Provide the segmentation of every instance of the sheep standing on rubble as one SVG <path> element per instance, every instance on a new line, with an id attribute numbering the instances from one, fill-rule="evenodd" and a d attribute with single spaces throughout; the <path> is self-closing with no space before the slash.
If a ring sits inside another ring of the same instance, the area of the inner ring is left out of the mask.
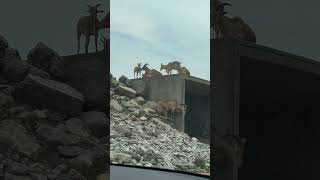
<path id="1" fill-rule="evenodd" d="M 231 6 L 231 4 L 227 3 L 221 3 L 220 1 L 216 0 L 215 0 L 213 4 L 215 11 L 213 12 L 214 16 L 213 15 L 214 24 L 212 25 L 214 30 L 215 30 L 217 39 L 235 39 L 247 41 L 256 43 L 256 36 L 254 32 L 250 27 L 249 25 L 244 22 L 239 16 L 231 17 L 224 16 L 228 13 L 224 11 L 224 7 L 227 6 Z"/>
<path id="2" fill-rule="evenodd" d="M 158 110 L 157 108 L 158 115 L 163 115 L 169 118 L 174 119 L 175 119 L 176 115 L 176 114 L 180 114 L 186 111 L 187 105 L 180 105 L 176 102 L 178 101 L 170 100 L 166 100 L 168 101 L 159 101 L 158 104 Z"/>

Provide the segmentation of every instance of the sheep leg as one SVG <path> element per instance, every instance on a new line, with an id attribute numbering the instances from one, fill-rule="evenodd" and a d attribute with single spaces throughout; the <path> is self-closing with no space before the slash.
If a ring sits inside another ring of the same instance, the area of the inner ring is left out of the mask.
<path id="1" fill-rule="evenodd" d="M 88 54 L 88 50 L 90 37 L 89 35 L 86 35 L 85 49 L 86 54 Z"/>
<path id="2" fill-rule="evenodd" d="M 96 54 L 98 51 L 97 44 L 98 34 L 96 32 L 95 37 L 95 44 Z"/>
<path id="3" fill-rule="evenodd" d="M 77 54 L 79 54 L 80 48 L 80 43 L 81 35 L 79 32 L 77 35 Z"/>

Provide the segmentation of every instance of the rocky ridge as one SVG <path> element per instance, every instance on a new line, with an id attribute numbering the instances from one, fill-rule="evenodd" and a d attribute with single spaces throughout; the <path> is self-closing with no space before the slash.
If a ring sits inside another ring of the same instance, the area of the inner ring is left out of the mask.
<path id="1" fill-rule="evenodd" d="M 145 86 L 142 81 L 131 83 L 128 78 L 121 76 L 118 81 L 111 75 L 110 83 L 111 83 L 110 95 L 111 99 L 110 104 L 111 111 L 110 126 L 110 154 L 111 162 L 116 163 L 120 163 L 139 166 L 154 167 L 192 172 L 197 173 L 210 173 L 210 148 L 208 144 L 201 143 L 197 139 L 179 131 L 173 128 L 173 124 L 164 118 L 158 116 L 156 112 L 157 103 L 153 101 L 146 101 L 141 95 Z"/>
<path id="2" fill-rule="evenodd" d="M 104 112 L 94 111 L 86 111 L 82 108 L 87 98 L 82 93 L 65 83 L 64 65 L 61 57 L 53 50 L 42 43 L 38 43 L 30 52 L 27 60 L 21 59 L 18 51 L 9 46 L 8 42 L 4 37 L 0 36 L 0 163 L 0 167 L 5 169 L 5 179 L 8 180 L 80 180 L 99 180 L 108 179 L 108 170 L 109 154 L 108 150 L 109 139 L 108 135 L 109 129 L 109 121 L 108 117 Z"/>

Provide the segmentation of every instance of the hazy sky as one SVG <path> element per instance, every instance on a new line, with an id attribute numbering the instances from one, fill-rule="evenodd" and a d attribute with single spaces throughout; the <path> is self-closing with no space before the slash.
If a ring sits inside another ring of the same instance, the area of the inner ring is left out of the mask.
<path id="1" fill-rule="evenodd" d="M 76 25 L 79 18 L 84 15 L 87 15 L 86 10 L 88 9 L 87 5 L 93 5 L 100 2 L 103 5 L 99 9 L 104 10 L 109 9 L 109 3 L 105 0 L 29 0 L 25 1 L 19 0 L 0 0 L 0 21 L 1 23 L 0 34 L 6 38 L 11 46 L 19 50 L 20 54 L 25 57 L 31 48 L 35 46 L 37 42 L 42 41 L 62 55 L 72 54 L 76 53 L 77 44 L 76 33 Z M 82 47 L 82 52 L 84 52 L 84 36 L 81 43 Z M 91 45 L 93 45 L 93 36 L 92 38 Z M 99 17 L 104 16 L 102 13 Z"/>
<path id="2" fill-rule="evenodd" d="M 112 27 L 111 52 L 111 71 L 117 76 L 124 74 L 129 77 L 133 76 L 133 68 L 138 61 L 149 62 L 152 68 L 159 69 L 161 61 L 165 63 L 172 59 L 177 58 L 181 59 L 186 67 L 190 69 L 191 74 L 204 78 L 209 77 L 209 0 L 111 0 L 112 5 L 111 23 Z M 107 0 L 30 0 L 26 1 L 18 0 L 0 0 L 0 19 L 1 25 L 0 32 L 9 42 L 11 46 L 18 49 L 24 57 L 37 42 L 42 41 L 62 55 L 72 54 L 76 53 L 76 24 L 80 16 L 86 15 L 87 4 L 103 3 L 102 10 L 109 9 Z M 230 14 L 240 16 L 256 31 L 257 43 L 315 59 L 320 59 L 320 52 L 318 42 L 320 42 L 320 30 L 319 1 L 313 0 L 306 2 L 295 0 L 271 0 L 265 1 L 239 0 L 224 0 L 231 3 L 233 7 L 226 7 Z M 84 39 L 82 39 L 82 53 L 84 44 Z"/>
<path id="3" fill-rule="evenodd" d="M 111 73 L 117 77 L 124 75 L 133 79 L 133 69 L 138 62 L 145 63 L 149 63 L 151 68 L 159 70 L 161 63 L 165 63 L 177 59 L 183 62 L 181 64 L 189 69 L 191 75 L 206 79 L 210 79 L 210 34 L 209 26 L 210 20 L 209 13 L 209 0 L 163 0 L 159 1 L 151 0 L 111 0 L 111 49 Z"/>
<path id="4" fill-rule="evenodd" d="M 230 2 L 234 7 L 227 7 L 227 11 L 232 15 L 237 15 L 243 18 L 253 29 L 256 33 L 257 39 L 257 43 L 289 52 L 294 54 L 312 58 L 316 60 L 320 60 L 320 49 L 318 43 L 320 40 L 320 23 L 319 8 L 320 4 L 318 0 L 310 0 L 306 1 L 296 0 L 270 0 L 264 1 L 242 0 L 224 0 L 224 2 Z"/>

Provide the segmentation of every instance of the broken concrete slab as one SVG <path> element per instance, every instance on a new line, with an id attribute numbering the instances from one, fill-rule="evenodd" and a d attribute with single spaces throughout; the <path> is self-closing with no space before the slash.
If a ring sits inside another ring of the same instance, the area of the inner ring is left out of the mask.
<path id="1" fill-rule="evenodd" d="M 113 91 L 116 93 L 120 95 L 129 97 L 130 98 L 134 98 L 136 95 L 136 91 L 128 87 L 127 87 L 120 85 Z"/>
<path id="2" fill-rule="evenodd" d="M 67 114 L 77 114 L 82 112 L 84 102 L 84 98 L 82 94 L 73 88 L 66 84 L 51 80 L 47 80 L 40 77 L 32 75 L 28 75 L 26 79 L 18 85 L 14 93 L 14 96 L 21 100 L 38 107 L 39 108 L 51 108 L 63 112 Z"/>
<path id="3" fill-rule="evenodd" d="M 65 71 L 63 62 L 63 58 L 57 53 L 42 42 L 38 42 L 34 48 L 32 48 L 27 56 L 28 60 L 26 61 L 32 65 L 47 72 L 56 80 L 63 81 L 65 78 Z"/>

